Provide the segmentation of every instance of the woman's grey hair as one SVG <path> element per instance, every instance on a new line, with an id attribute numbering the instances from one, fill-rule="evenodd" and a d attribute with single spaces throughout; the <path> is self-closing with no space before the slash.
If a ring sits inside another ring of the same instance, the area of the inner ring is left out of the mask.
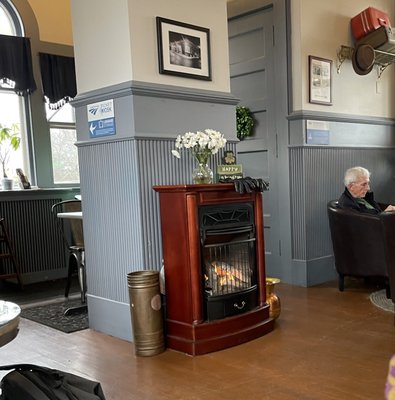
<path id="1" fill-rule="evenodd" d="M 358 166 L 348 169 L 345 173 L 344 178 L 344 182 L 345 186 L 347 186 L 352 183 L 356 182 L 359 178 L 370 178 L 370 173 L 366 168 Z"/>

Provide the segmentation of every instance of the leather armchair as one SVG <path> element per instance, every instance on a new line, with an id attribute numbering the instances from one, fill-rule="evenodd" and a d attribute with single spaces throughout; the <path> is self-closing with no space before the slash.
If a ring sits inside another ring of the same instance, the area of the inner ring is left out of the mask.
<path id="1" fill-rule="evenodd" d="M 330 229 L 334 253 L 335 264 L 339 277 L 339 290 L 344 291 L 344 276 L 365 277 L 384 277 L 386 282 L 387 296 L 390 297 L 390 290 L 388 286 L 389 276 L 391 276 L 392 290 L 392 298 L 394 301 L 395 293 L 395 253 L 395 212 L 384 212 L 377 215 L 362 213 L 346 209 L 341 209 L 337 207 L 337 201 L 333 200 L 328 203 L 327 208 Z"/>
<path id="2" fill-rule="evenodd" d="M 385 250 L 386 260 L 388 271 L 388 276 L 390 292 L 388 297 L 390 297 L 395 304 L 395 212 L 390 213 L 383 213 L 382 220 L 383 231 L 385 240 Z M 394 316 L 394 326 L 395 324 L 395 314 Z"/>

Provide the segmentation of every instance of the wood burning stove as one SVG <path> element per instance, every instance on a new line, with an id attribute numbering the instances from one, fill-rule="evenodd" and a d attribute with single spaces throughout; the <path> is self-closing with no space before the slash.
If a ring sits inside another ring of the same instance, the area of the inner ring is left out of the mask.
<path id="1" fill-rule="evenodd" d="M 248 203 L 200 206 L 198 210 L 201 245 L 202 275 L 203 279 L 205 320 L 211 321 L 242 313 L 256 307 L 258 303 L 256 262 L 254 212 L 252 204 Z"/>
<path id="2" fill-rule="evenodd" d="M 163 253 L 166 287 L 166 343 L 167 347 L 194 355 L 203 354 L 240 344 L 266 334 L 273 329 L 274 320 L 269 317 L 269 307 L 266 302 L 265 289 L 265 273 L 262 196 L 262 192 L 237 193 L 232 184 L 155 186 L 154 190 L 159 191 Z"/>

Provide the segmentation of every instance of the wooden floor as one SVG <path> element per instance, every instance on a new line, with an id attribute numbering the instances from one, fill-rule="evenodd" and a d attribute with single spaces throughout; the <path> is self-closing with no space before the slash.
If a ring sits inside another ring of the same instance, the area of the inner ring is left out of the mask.
<path id="1" fill-rule="evenodd" d="M 159 355 L 151 357 L 135 357 L 132 343 L 89 330 L 69 334 L 65 334 L 27 320 L 21 319 L 19 336 L 10 343 L 0 348 L 1 363 L 35 363 L 67 371 L 100 381 L 104 390 L 107 400 L 151 400 L 184 399 L 188 400 L 237 399 L 305 400 L 316 399 L 346 400 L 355 399 L 383 399 L 384 387 L 390 358 L 395 352 L 395 338 L 394 315 L 377 308 L 371 304 L 368 295 L 374 289 L 352 282 L 353 286 L 341 294 L 334 283 L 308 288 L 304 288 L 283 284 L 276 285 L 276 292 L 281 298 L 282 310 L 274 331 L 263 337 L 239 346 L 206 355 L 192 357 L 169 349 Z"/>

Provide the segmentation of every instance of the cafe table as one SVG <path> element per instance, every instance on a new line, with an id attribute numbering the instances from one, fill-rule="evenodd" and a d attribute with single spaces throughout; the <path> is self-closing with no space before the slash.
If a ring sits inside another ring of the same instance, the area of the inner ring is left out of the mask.
<path id="1" fill-rule="evenodd" d="M 3 346 L 11 341 L 17 336 L 20 316 L 21 311 L 20 307 L 16 304 L 8 301 L 0 300 L 0 347 Z"/>

